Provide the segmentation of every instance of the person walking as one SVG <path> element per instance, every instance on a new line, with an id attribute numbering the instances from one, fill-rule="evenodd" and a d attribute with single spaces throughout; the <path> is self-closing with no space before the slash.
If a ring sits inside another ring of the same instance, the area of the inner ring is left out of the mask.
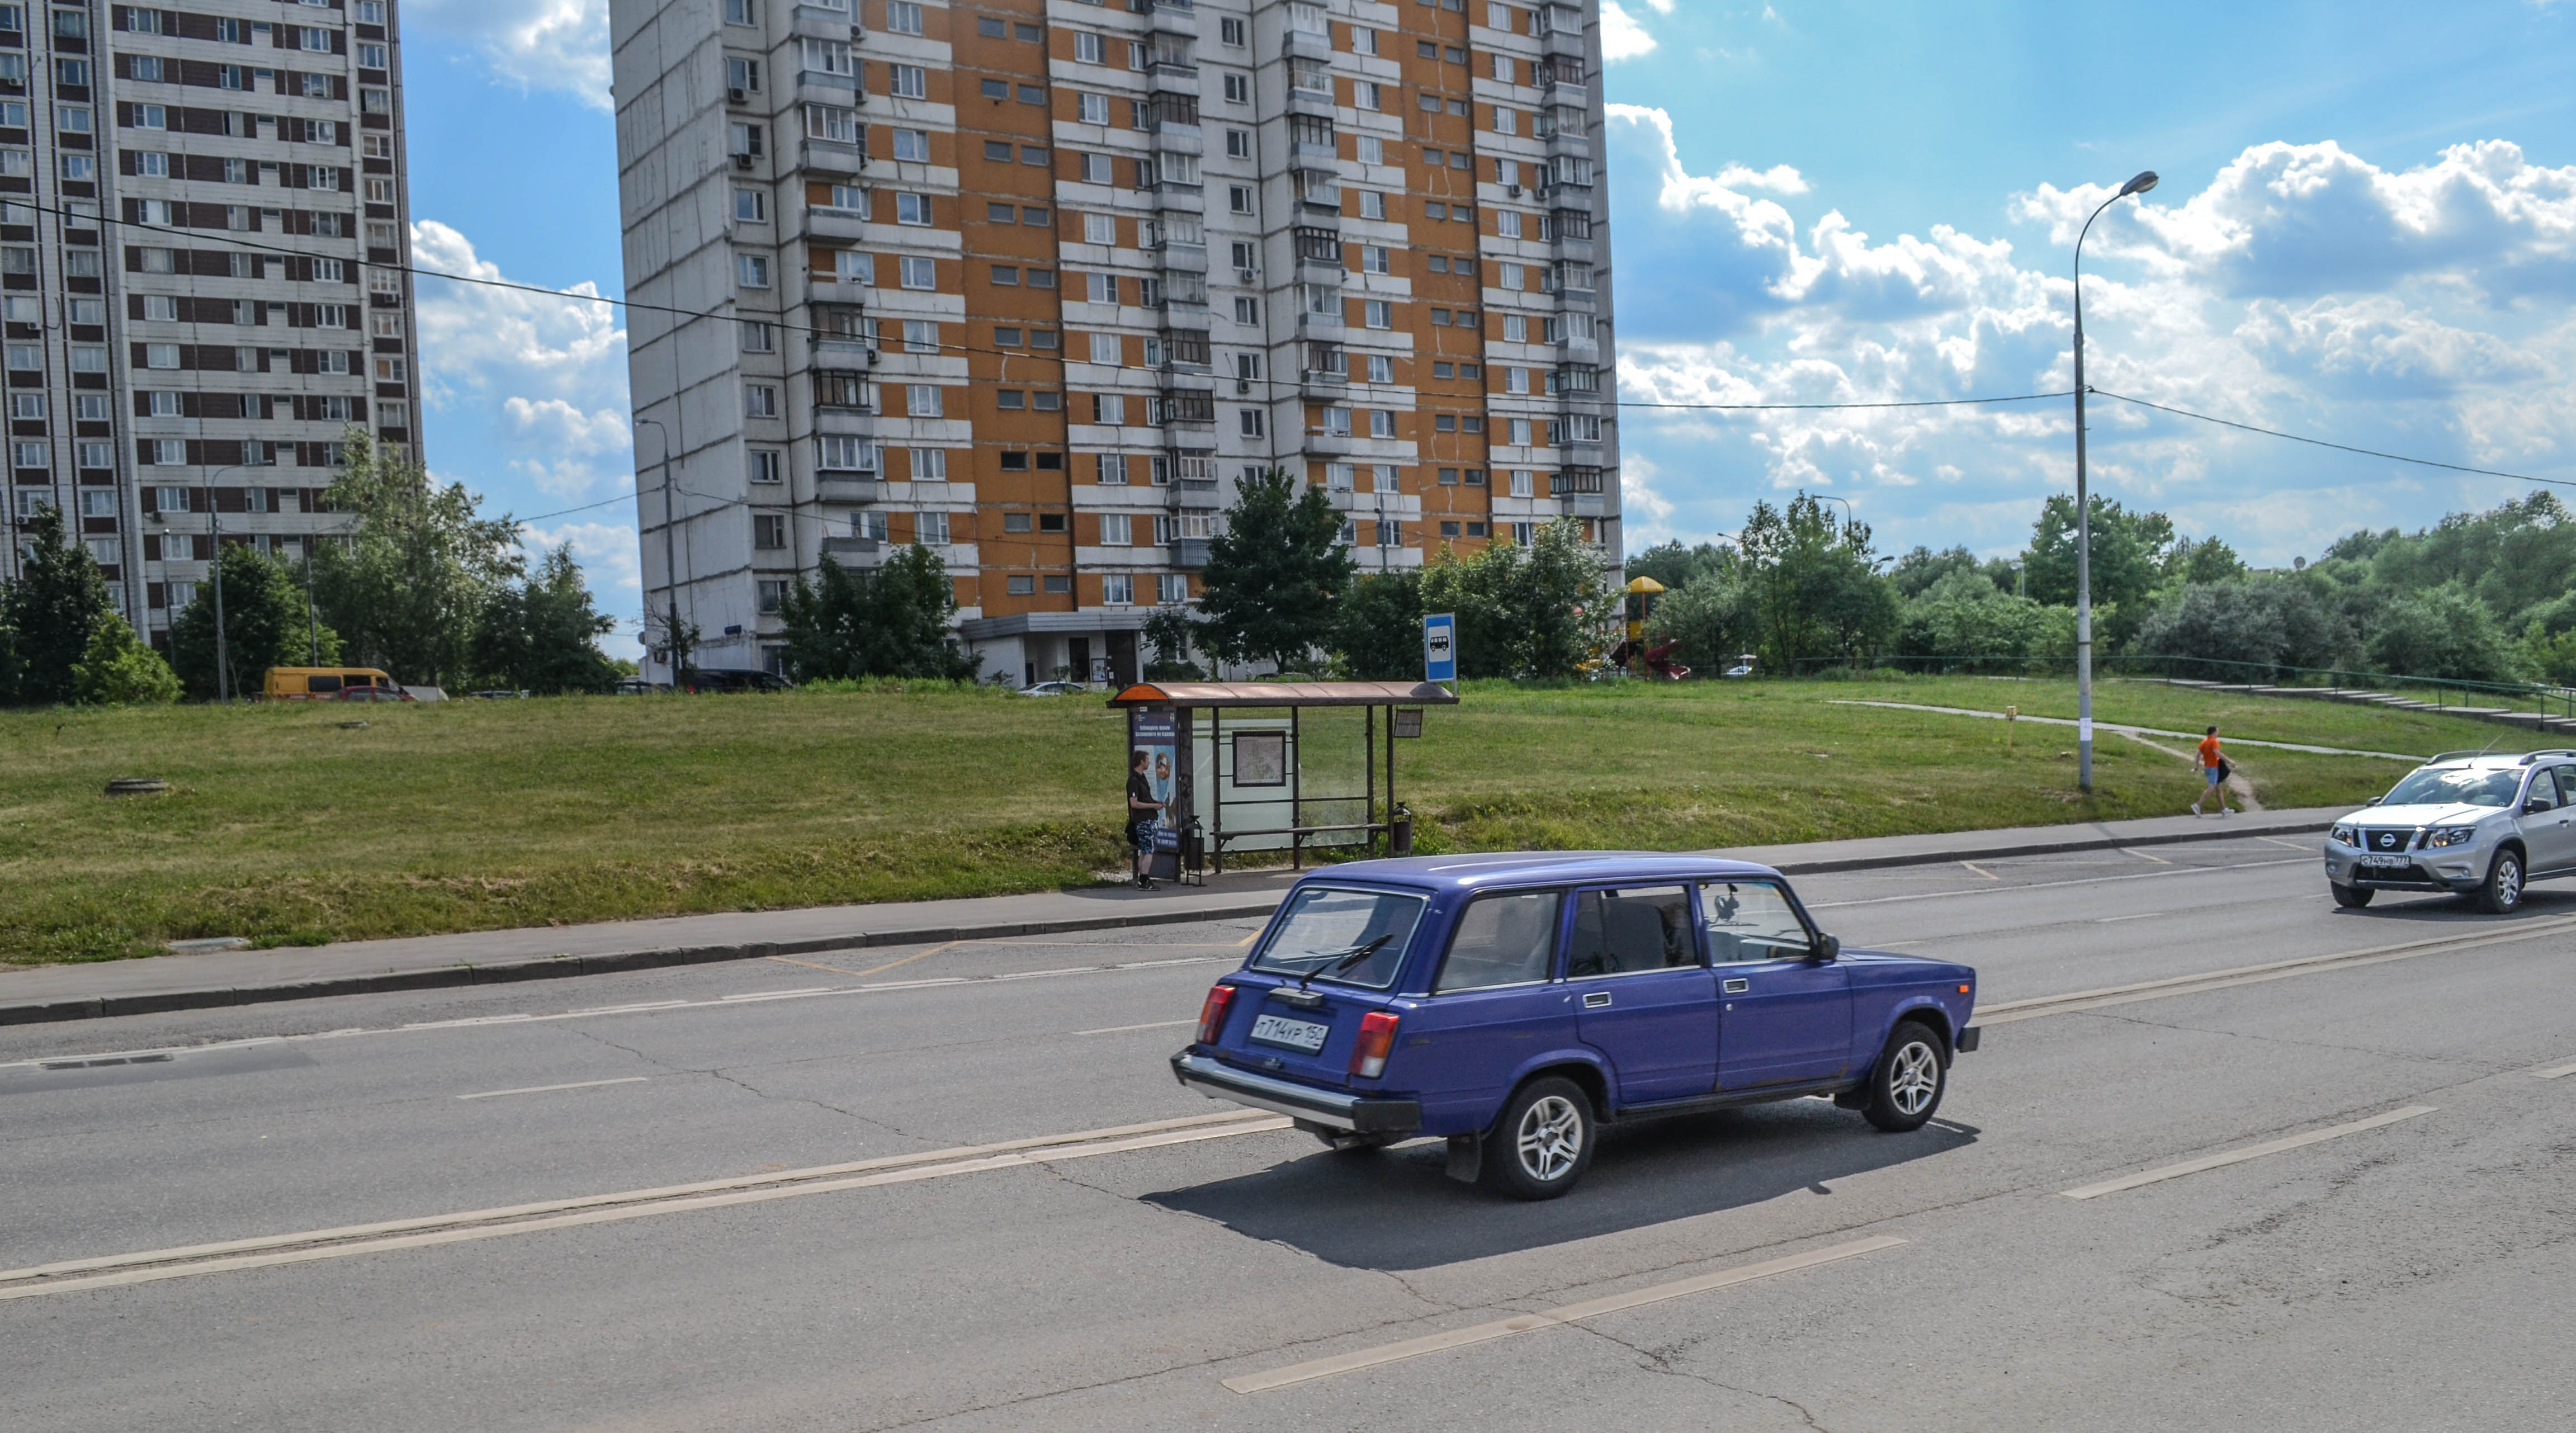
<path id="1" fill-rule="evenodd" d="M 2206 733 L 2198 748 L 2198 755 L 2205 779 L 2204 793 L 2192 803 L 2191 812 L 2195 817 L 2202 815 L 2201 802 L 2216 793 L 2221 816 L 2236 814 L 2227 804 L 2224 783 L 2232 770 L 2222 754 L 2216 725 L 2206 727 Z"/>
<path id="2" fill-rule="evenodd" d="M 1130 779 L 1127 784 L 1127 834 L 1134 852 L 1134 881 L 1139 889 L 1150 890 L 1158 888 L 1151 878 L 1151 863 L 1154 850 L 1156 817 L 1169 803 L 1156 799 L 1152 778 L 1148 774 L 1149 755 L 1144 749 L 1136 749 L 1132 755 Z"/>

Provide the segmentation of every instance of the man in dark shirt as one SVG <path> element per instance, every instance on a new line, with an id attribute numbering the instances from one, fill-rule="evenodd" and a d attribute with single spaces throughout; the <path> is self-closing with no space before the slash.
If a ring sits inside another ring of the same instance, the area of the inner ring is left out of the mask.
<path id="1" fill-rule="evenodd" d="M 1154 846 L 1155 817 L 1167 804 L 1155 799 L 1148 771 L 1148 753 L 1140 748 L 1133 753 L 1127 791 L 1127 833 L 1134 851 L 1136 885 L 1141 889 L 1156 889 L 1150 873 Z"/>

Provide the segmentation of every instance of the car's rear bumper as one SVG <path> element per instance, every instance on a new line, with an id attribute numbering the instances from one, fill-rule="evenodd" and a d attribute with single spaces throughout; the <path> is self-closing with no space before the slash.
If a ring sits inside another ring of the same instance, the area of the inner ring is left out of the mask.
<path id="1" fill-rule="evenodd" d="M 1185 1050 L 1172 1056 L 1171 1065 L 1178 1082 L 1205 1095 L 1356 1133 L 1410 1134 L 1422 1128 L 1422 1109 L 1418 1100 L 1369 1098 L 1347 1092 L 1326 1090 L 1233 1068 L 1207 1056 Z"/>

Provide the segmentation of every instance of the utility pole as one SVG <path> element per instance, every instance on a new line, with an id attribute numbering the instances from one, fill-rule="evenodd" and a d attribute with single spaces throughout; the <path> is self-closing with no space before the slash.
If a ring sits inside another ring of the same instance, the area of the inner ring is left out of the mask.
<path id="1" fill-rule="evenodd" d="M 2160 177 L 2152 170 L 2139 172 L 2088 217 L 2075 247 L 2073 372 L 2076 456 L 2076 640 L 2077 652 L 2079 787 L 2084 793 L 2093 790 L 2094 733 L 2092 715 L 2092 607 L 2089 580 L 2089 501 L 2086 453 L 2084 351 L 2081 297 L 2081 249 L 2093 220 L 2119 200 L 2154 188 Z"/>

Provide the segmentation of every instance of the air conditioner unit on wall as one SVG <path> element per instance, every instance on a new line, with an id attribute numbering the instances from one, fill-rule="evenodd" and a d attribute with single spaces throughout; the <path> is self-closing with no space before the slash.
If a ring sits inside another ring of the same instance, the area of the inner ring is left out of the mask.
<path id="1" fill-rule="evenodd" d="M 747 91 L 742 88 L 734 87 L 727 90 L 729 104 L 738 106 L 747 104 Z"/>
<path id="2" fill-rule="evenodd" d="M 1248 268 L 1238 269 L 1239 282 L 1249 285 L 1255 282 L 1255 270 Z"/>
<path id="3" fill-rule="evenodd" d="M 732 156 L 734 164 L 737 169 L 749 171 L 754 167 L 755 157 L 748 153 L 736 153 Z"/>

